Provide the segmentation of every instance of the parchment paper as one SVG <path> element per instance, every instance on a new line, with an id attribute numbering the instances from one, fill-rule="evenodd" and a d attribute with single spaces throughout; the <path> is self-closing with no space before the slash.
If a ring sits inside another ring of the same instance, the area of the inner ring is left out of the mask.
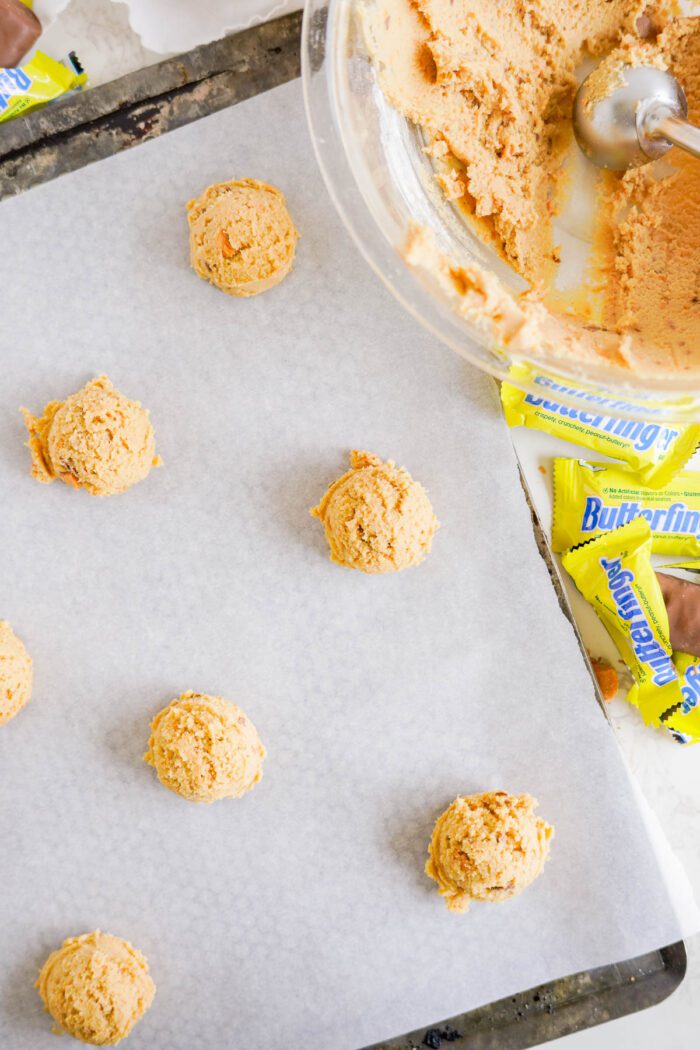
<path id="1" fill-rule="evenodd" d="M 32 703 L 0 732 L 0 1046 L 19 1050 L 55 1048 L 33 981 L 46 954 L 69 935 L 98 927 L 131 939 L 149 958 L 158 990 L 153 1008 L 130 1038 L 129 1050 L 352 1050 L 564 974 L 631 956 L 677 939 L 679 928 L 616 746 L 538 552 L 494 385 L 421 330 L 385 292 L 343 231 L 315 169 L 296 83 L 7 201 L 0 209 L 4 271 L 0 341 L 0 615 L 11 620 L 36 660 Z M 46 488 L 31 480 L 18 406 L 38 408 L 104 370 L 124 392 L 149 405 L 165 465 L 127 495 L 101 501 L 59 484 Z M 457 794 L 491 788 L 532 792 L 556 830 L 551 861 L 538 882 L 516 901 L 450 916 L 422 871 L 433 820 Z M 442 524 L 427 562 L 394 577 L 370 578 L 330 564 L 321 528 L 307 510 L 343 469 L 350 447 L 364 447 L 403 463 L 426 485 Z M 302 234 L 295 271 L 281 286 L 256 300 L 233 300 L 198 280 L 188 268 L 185 201 L 215 179 L 246 175 L 280 184 Z M 247 798 L 201 807 L 166 792 L 143 761 L 150 719 L 171 697 L 188 688 L 226 695 L 247 709 L 269 751 L 264 779 Z"/>

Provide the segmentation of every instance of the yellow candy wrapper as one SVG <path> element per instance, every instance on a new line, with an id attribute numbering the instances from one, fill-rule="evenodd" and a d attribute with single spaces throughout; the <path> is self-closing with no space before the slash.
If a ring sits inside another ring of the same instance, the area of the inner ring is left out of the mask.
<path id="1" fill-rule="evenodd" d="M 554 462 L 553 482 L 554 496 L 552 547 L 555 552 L 562 552 L 599 534 L 616 528 L 641 516 L 650 526 L 653 552 L 691 559 L 700 557 L 700 473 L 688 471 L 678 473 L 663 489 L 651 489 L 640 485 L 626 472 L 613 465 L 558 457 Z"/>
<path id="2" fill-rule="evenodd" d="M 653 418 L 661 413 L 661 409 L 609 397 L 563 383 L 544 373 L 538 373 L 524 365 L 514 365 L 510 371 L 511 377 L 541 387 L 541 394 L 528 393 L 508 383 L 501 385 L 501 398 L 508 426 L 523 426 L 539 429 L 580 445 L 590 450 L 624 462 L 635 475 L 639 483 L 652 488 L 662 487 L 685 466 L 700 444 L 700 424 L 672 425 Z M 558 392 L 582 402 L 580 408 L 564 404 L 556 397 Z M 636 412 L 643 418 L 631 419 L 615 415 L 616 411 Z"/>
<path id="3" fill-rule="evenodd" d="M 38 50 L 32 59 L 21 67 L 9 68 L 0 68 L 0 123 L 29 112 L 71 92 L 82 88 L 86 81 L 86 75 L 81 69 L 77 60 L 66 65 L 53 59 Z"/>
<path id="4" fill-rule="evenodd" d="M 700 742 L 700 657 L 685 653 L 675 652 L 673 658 L 680 677 L 682 701 L 679 707 L 663 718 L 663 724 L 672 734 L 677 741 L 684 744 Z"/>
<path id="5" fill-rule="evenodd" d="M 636 682 L 627 698 L 637 706 L 646 724 L 661 725 L 662 716 L 682 703 L 679 673 L 672 659 L 667 612 L 659 584 L 651 564 L 651 533 L 648 522 L 640 518 L 568 551 L 561 560 L 582 594 L 593 607 L 615 642 Z"/>

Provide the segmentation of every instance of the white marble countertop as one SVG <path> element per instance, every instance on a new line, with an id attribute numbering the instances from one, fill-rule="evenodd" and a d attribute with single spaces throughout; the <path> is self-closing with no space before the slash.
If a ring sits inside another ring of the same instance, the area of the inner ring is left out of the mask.
<path id="1" fill-rule="evenodd" d="M 700 890 L 700 803 L 696 786 L 700 783 L 700 747 L 681 747 L 658 733 L 644 727 L 637 713 L 620 697 L 612 702 L 609 709 L 612 725 L 642 792 L 658 816 L 673 849 L 683 865 L 696 891 Z M 127 5 L 109 0 L 72 0 L 41 38 L 40 47 L 57 58 L 72 49 L 76 50 L 94 86 L 169 57 L 146 49 L 130 25 Z M 632 1045 L 639 1050 L 655 1050 L 661 1044 L 665 1050 L 686 1050 L 698 1042 L 695 1003 L 700 990 L 700 935 L 687 943 L 689 962 L 687 977 L 678 991 L 659 1007 L 555 1041 L 573 1050 L 614 1050 Z M 550 505 L 551 459 L 556 455 L 582 455 L 574 446 L 521 429 L 513 435 L 526 479 L 544 522 Z M 615 656 L 614 647 L 586 603 L 577 594 L 572 605 L 587 647 L 595 654 Z M 37 0 L 36 9 L 41 14 L 41 0 Z"/>
<path id="2" fill-rule="evenodd" d="M 664 733 L 645 726 L 639 714 L 624 698 L 624 683 L 619 694 L 607 707 L 610 720 L 622 750 L 645 798 L 658 818 L 674 853 L 687 873 L 696 897 L 700 896 L 700 802 L 697 796 L 697 786 L 700 781 L 700 746 L 680 746 Z M 598 1028 L 556 1041 L 587 1050 L 616 1050 L 632 1045 L 640 1050 L 652 1049 L 662 1041 L 666 1050 L 685 1050 L 694 1044 L 697 1021 L 695 1004 L 700 987 L 700 935 L 686 941 L 689 961 L 686 978 L 676 993 L 660 1006 Z M 549 535 L 552 511 L 552 459 L 558 456 L 585 458 L 585 449 L 527 428 L 516 428 L 511 433 L 530 494 L 545 532 Z M 592 609 L 579 593 L 566 573 L 562 569 L 562 580 L 586 648 L 593 656 L 602 656 L 619 668 L 621 662 L 614 644 Z M 696 456 L 689 468 L 700 470 L 700 456 Z"/>

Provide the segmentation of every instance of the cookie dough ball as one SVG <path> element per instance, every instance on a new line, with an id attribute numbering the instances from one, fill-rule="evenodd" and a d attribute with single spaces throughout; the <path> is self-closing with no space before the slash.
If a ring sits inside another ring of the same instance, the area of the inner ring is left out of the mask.
<path id="1" fill-rule="evenodd" d="M 248 297 L 265 291 L 282 281 L 292 268 L 298 234 L 287 208 L 283 194 L 275 187 L 251 178 L 215 184 L 209 187 L 196 199 L 188 203 L 191 263 L 196 273 L 230 295 Z"/>
<path id="2" fill-rule="evenodd" d="M 330 486 L 320 503 L 310 513 L 322 521 L 330 548 L 331 559 L 341 565 L 368 573 L 395 572 L 420 563 L 430 550 L 433 536 L 439 524 L 424 488 L 403 468 L 397 468 L 391 460 L 384 462 L 377 456 L 368 452 L 353 450 L 350 455 L 351 469 Z"/>
<path id="3" fill-rule="evenodd" d="M 117 390 L 106 376 L 102 375 L 92 380 L 76 393 L 61 401 L 49 402 L 38 419 L 26 409 L 22 410 L 29 437 L 28 445 L 32 454 L 32 474 L 41 483 L 50 483 L 58 478 L 75 488 L 83 488 L 92 495 L 103 496 L 121 493 L 146 477 L 153 466 L 161 463 L 155 452 L 155 438 L 148 414 L 139 402 L 128 399 Z"/>
<path id="4" fill-rule="evenodd" d="M 266 753 L 254 726 L 238 706 L 220 697 L 188 691 L 174 700 L 156 716 L 152 723 L 149 744 L 144 760 L 155 768 L 161 783 L 170 790 L 189 800 L 208 803 L 227 797 L 239 797 L 251 789 L 262 778 L 262 763 Z"/>
<path id="5" fill-rule="evenodd" d="M 515 896 L 536 879 L 542 871 L 549 854 L 549 843 L 555 831 L 552 827 L 534 815 L 537 801 L 528 795 L 513 795 L 500 791 L 458 797 L 439 818 L 434 828 L 425 872 L 437 882 L 440 894 L 445 897 L 448 909 L 458 912 L 466 911 L 471 900 L 503 901 Z"/>
<path id="6" fill-rule="evenodd" d="M 33 678 L 32 661 L 24 645 L 11 628 L 9 622 L 2 620 L 0 624 L 0 725 L 12 719 L 26 704 L 30 698 Z"/>
<path id="7" fill-rule="evenodd" d="M 66 1033 L 83 1042 L 98 1046 L 114 1045 L 127 1036 L 152 1003 L 156 991 L 145 957 L 127 941 L 115 936 L 97 931 L 68 939 L 50 955 L 41 970 L 36 986 L 46 1009 L 54 1019 L 57 1034 Z"/>

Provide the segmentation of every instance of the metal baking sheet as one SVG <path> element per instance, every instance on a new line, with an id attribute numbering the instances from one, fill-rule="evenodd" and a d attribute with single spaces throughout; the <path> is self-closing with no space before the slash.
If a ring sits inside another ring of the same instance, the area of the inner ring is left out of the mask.
<path id="1" fill-rule="evenodd" d="M 677 936 L 677 926 L 615 747 L 536 549 L 492 383 L 453 358 L 404 316 L 361 264 L 332 211 L 309 156 L 296 84 L 2 205 L 3 232 L 15 262 L 14 293 L 4 320 L 0 485 L 3 496 L 3 605 L 38 661 L 34 702 L 0 739 L 5 853 L 3 943 L 8 948 L 0 1031 L 19 1050 L 40 1045 L 47 1027 L 30 982 L 46 951 L 65 935 L 96 924 L 131 937 L 150 957 L 160 994 L 130 1045 L 217 1046 L 235 1030 L 242 1046 L 302 1046 L 311 1030 L 323 1046 L 355 1047 L 564 974 L 646 951 Z M 124 499 L 100 502 L 56 486 L 46 491 L 29 480 L 16 408 L 68 392 L 97 370 L 150 405 L 167 466 Z M 535 792 L 559 832 L 550 869 L 522 900 L 456 920 L 444 911 L 420 870 L 432 819 L 454 794 L 497 784 Z M 305 513 L 357 443 L 405 461 L 429 488 L 444 524 L 431 559 L 420 570 L 380 582 L 346 573 L 327 563 L 319 528 Z M 234 303 L 198 282 L 187 269 L 182 202 L 209 181 L 235 173 L 257 174 L 283 185 L 303 234 L 296 272 L 276 292 L 250 303 Z M 203 810 L 166 795 L 140 761 L 149 719 L 172 694 L 190 686 L 223 692 L 247 706 L 270 750 L 267 775 L 250 800 Z M 580 929 L 582 911 L 599 920 Z M 31 331 L 23 305 L 33 301 Z"/>
<path id="2" fill-rule="evenodd" d="M 521 1050 L 538 1045 L 660 1003 L 676 989 L 685 976 L 687 959 L 683 942 L 620 963 L 600 967 L 551 982 L 486 1005 L 472 1011 L 365 1050 Z"/>

